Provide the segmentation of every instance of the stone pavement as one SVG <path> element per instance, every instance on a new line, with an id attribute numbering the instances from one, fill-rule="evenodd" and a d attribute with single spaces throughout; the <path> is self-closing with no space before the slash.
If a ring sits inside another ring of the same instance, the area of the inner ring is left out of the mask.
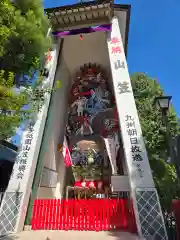
<path id="1" fill-rule="evenodd" d="M 18 234 L 9 236 L 2 238 L 0 238 L 0 240 L 62 240 L 78 240 L 82 239 L 89 240 L 97 240 L 101 239 L 106 240 L 143 240 L 135 235 L 129 234 L 131 233 L 115 232 L 107 232 L 103 231 L 99 232 L 89 231 L 48 231 L 42 230 L 44 231 L 24 231 Z"/>

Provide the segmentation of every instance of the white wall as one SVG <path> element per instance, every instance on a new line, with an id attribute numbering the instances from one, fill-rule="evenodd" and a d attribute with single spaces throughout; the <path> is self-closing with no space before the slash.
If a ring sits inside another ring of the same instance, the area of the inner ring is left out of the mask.
<path id="1" fill-rule="evenodd" d="M 54 93 L 52 97 L 52 101 L 49 112 L 49 119 L 46 127 L 46 131 L 48 131 L 48 140 L 46 144 L 46 150 L 43 157 L 44 166 L 49 169 L 56 171 L 58 175 L 57 185 L 56 188 L 48 188 L 40 187 L 38 191 L 38 198 L 42 198 L 46 197 L 53 198 L 58 198 L 61 196 L 63 187 L 63 182 L 65 175 L 65 170 L 64 159 L 61 153 L 58 152 L 58 144 L 62 144 L 64 139 L 65 127 L 67 118 L 68 96 L 69 89 L 71 84 L 71 80 L 69 71 L 62 55 L 59 59 L 55 80 L 56 81 L 61 81 L 61 88 L 57 89 L 55 93 Z"/>
<path id="2" fill-rule="evenodd" d="M 49 198 L 55 197 L 57 198 L 61 196 L 63 188 L 63 183 L 65 175 L 65 169 L 63 156 L 57 151 L 58 144 L 62 143 L 64 138 L 65 126 L 66 119 L 67 115 L 68 97 L 68 89 L 70 89 L 71 82 L 73 79 L 74 73 L 83 65 L 90 62 L 100 64 L 106 71 L 108 76 L 110 87 L 112 87 L 111 73 L 108 53 L 107 42 L 107 33 L 102 32 L 98 32 L 94 33 L 88 34 L 83 35 L 83 40 L 81 41 L 78 35 L 69 36 L 64 38 L 64 41 L 61 56 L 58 65 L 55 79 L 56 81 L 61 80 L 62 82 L 62 88 L 57 90 L 53 97 L 52 101 L 51 109 L 49 114 L 51 115 L 47 128 L 48 134 L 49 139 L 46 148 L 47 148 L 46 152 L 43 157 L 44 166 L 58 172 L 58 180 L 56 188 L 56 191 L 44 190 L 51 193 Z M 118 15 L 123 34 L 123 39 L 125 39 L 126 13 L 122 12 L 116 12 Z M 42 187 L 38 192 L 38 197 L 40 198 L 44 196 Z"/>

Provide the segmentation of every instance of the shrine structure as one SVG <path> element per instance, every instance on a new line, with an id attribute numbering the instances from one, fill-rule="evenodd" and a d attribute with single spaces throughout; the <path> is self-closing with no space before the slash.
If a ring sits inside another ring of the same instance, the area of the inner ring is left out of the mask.
<path id="1" fill-rule="evenodd" d="M 34 230 L 40 229 L 69 230 L 105 230 L 120 229 L 124 231 L 131 230 L 141 237 L 148 239 L 167 239 L 166 230 L 159 200 L 154 184 L 137 112 L 126 60 L 130 11 L 130 5 L 115 4 L 109 0 L 104 1 L 94 1 L 67 6 L 48 9 L 45 10 L 52 24 L 51 34 L 54 42 L 44 70 L 44 86 L 59 86 L 51 96 L 47 95 L 43 109 L 27 127 L 23 139 L 21 148 L 14 166 L 13 173 L 0 208 L 0 231 L 2 235 L 10 232 L 21 231 L 24 225 L 31 225 Z M 78 214 L 74 215 L 78 208 Z M 83 222 L 83 227 L 79 222 Z"/>

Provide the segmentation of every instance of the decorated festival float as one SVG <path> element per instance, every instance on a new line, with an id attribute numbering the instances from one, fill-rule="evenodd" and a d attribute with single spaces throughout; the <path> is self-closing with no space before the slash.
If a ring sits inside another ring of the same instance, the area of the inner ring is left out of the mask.
<path id="1" fill-rule="evenodd" d="M 114 97 L 111 92 L 110 88 L 108 85 L 108 77 L 105 71 L 97 64 L 88 63 L 82 66 L 79 71 L 76 71 L 70 93 L 69 102 L 68 123 L 66 129 L 66 133 L 72 168 L 72 171 L 74 179 L 74 186 L 69 186 L 69 189 L 74 189 L 76 194 L 81 193 L 81 198 L 91 198 L 91 194 L 94 197 L 99 197 L 99 194 L 103 194 L 106 198 L 111 191 L 111 176 L 114 175 L 120 174 L 120 167 L 122 171 L 120 156 L 120 142 L 119 133 L 118 116 Z M 119 163 L 119 169 L 117 169 L 117 163 Z"/>
<path id="2" fill-rule="evenodd" d="M 130 6 L 115 4 L 109 0 L 105 1 L 94 1 L 67 6 L 48 9 L 45 10 L 52 24 L 52 35 L 54 42 L 44 69 L 44 85 L 52 87 L 60 83 L 60 87 L 51 96 L 47 95 L 42 110 L 30 124 L 24 134 L 21 147 L 16 161 L 13 168 L 13 173 L 10 180 L 0 208 L 0 235 L 22 230 L 25 225 L 31 225 L 34 230 L 40 229 L 69 230 L 118 230 L 134 232 L 140 236 L 149 239 L 168 239 L 157 192 L 155 188 L 143 139 L 127 66 L 126 59 L 128 33 L 130 12 Z"/>

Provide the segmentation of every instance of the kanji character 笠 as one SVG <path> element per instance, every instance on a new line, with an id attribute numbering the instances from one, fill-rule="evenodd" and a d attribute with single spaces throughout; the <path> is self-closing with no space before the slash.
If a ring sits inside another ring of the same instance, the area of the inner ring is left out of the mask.
<path id="1" fill-rule="evenodd" d="M 126 93 L 130 92 L 129 87 L 129 83 L 124 81 L 125 82 L 119 83 L 118 84 L 117 88 L 118 87 L 119 94 Z"/>

